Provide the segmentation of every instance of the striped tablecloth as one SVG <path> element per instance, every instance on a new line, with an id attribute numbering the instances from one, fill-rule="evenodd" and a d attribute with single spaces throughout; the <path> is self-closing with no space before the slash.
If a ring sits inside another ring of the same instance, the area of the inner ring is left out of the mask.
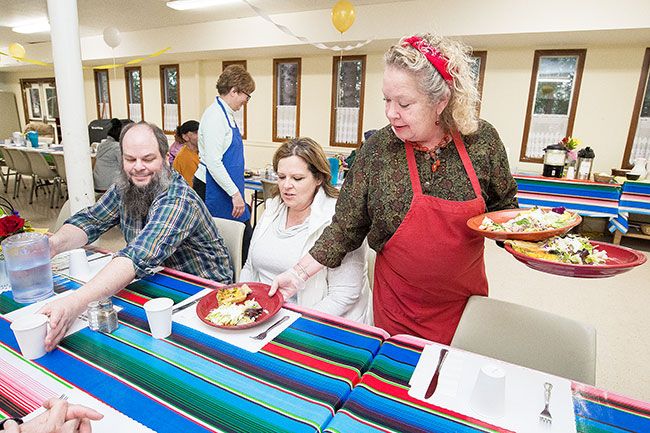
<path id="1" fill-rule="evenodd" d="M 621 195 L 619 201 L 619 212 L 625 218 L 626 223 L 630 213 L 650 215 L 650 181 L 626 181 L 623 185 Z M 626 233 L 628 229 L 628 225 L 626 224 L 619 229 L 622 233 Z"/>
<path id="2" fill-rule="evenodd" d="M 518 185 L 517 197 L 521 208 L 537 206 L 544 207 L 557 207 L 562 206 L 583 216 L 600 217 L 610 218 L 609 231 L 619 230 L 625 233 L 627 229 L 627 216 L 619 212 L 619 200 L 621 193 L 621 186 L 617 184 L 610 184 L 587 181 L 550 178 L 537 176 L 513 175 Z"/>
<path id="3" fill-rule="evenodd" d="M 370 368 L 364 375 L 344 405 L 337 413 L 325 431 L 331 433 L 408 432 L 504 432 L 508 430 L 479 421 L 469 416 L 429 404 L 408 396 L 409 380 L 417 364 L 425 341 L 407 336 L 394 336 L 383 343 Z M 629 399 L 591 387 L 574 383 L 572 387 L 577 433 L 650 432 L 650 404 Z"/>
<path id="4" fill-rule="evenodd" d="M 120 326 L 113 334 L 104 334 L 85 329 L 64 339 L 58 349 L 36 361 L 47 373 L 61 378 L 155 431 L 166 432 L 224 431 L 229 432 L 320 432 L 345 401 L 356 383 L 369 366 L 387 334 L 381 330 L 352 323 L 289 306 L 304 315 L 257 353 L 251 353 L 174 322 L 172 335 L 163 341 L 150 338 L 146 317 L 142 306 L 148 299 L 163 296 L 178 302 L 207 287 L 204 281 L 191 279 L 186 275 L 167 270 L 161 273 L 131 284 L 114 298 L 115 304 L 124 308 L 119 314 Z M 0 417 L 21 415 L 32 406 L 22 410 L 0 388 Z M 10 350 L 19 350 L 6 319 L 0 317 L 0 344 Z M 7 292 L 0 295 L 0 314 L 5 314 L 19 307 Z M 77 288 L 78 284 L 63 277 L 55 276 L 56 292 Z"/>

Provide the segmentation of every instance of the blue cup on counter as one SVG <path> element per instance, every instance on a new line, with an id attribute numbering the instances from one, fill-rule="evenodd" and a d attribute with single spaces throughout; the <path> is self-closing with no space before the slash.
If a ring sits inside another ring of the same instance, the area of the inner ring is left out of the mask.
<path id="1" fill-rule="evenodd" d="M 32 146 L 33 147 L 37 147 L 39 146 L 38 139 L 38 132 L 36 131 L 30 131 L 26 133 L 26 136 L 30 142 Z"/>
<path id="2" fill-rule="evenodd" d="M 330 157 L 328 159 L 330 167 L 331 175 L 331 183 L 332 185 L 336 185 L 338 181 L 339 169 L 339 160 L 338 158 Z"/>

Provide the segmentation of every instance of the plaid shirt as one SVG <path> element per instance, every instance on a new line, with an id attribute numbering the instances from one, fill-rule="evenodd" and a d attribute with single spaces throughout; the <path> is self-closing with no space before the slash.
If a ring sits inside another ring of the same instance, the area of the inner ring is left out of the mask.
<path id="1" fill-rule="evenodd" d="M 89 244 L 114 226 L 119 225 L 127 243 L 126 247 L 115 254 L 129 259 L 133 262 L 137 278 L 152 274 L 157 266 L 165 266 L 225 284 L 232 283 L 233 273 L 230 257 L 223 241 L 205 205 L 178 173 L 173 172 L 173 180 L 167 191 L 155 198 L 144 221 L 128 215 L 122 204 L 121 194 L 114 185 L 93 205 L 72 216 L 65 222 L 83 230 L 87 234 Z"/>

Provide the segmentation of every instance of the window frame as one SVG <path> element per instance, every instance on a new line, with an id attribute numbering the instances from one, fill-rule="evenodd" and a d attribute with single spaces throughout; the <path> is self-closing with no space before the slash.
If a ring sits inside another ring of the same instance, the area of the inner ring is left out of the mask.
<path id="1" fill-rule="evenodd" d="M 367 59 L 367 55 L 354 55 L 340 56 L 333 56 L 332 69 L 331 107 L 330 112 L 330 134 L 329 145 L 333 147 L 339 147 L 358 148 L 362 142 L 363 120 L 364 109 L 365 89 Z M 357 143 L 339 143 L 335 141 L 336 137 L 336 110 L 338 83 L 338 66 L 340 62 L 345 60 L 354 61 L 361 61 L 361 81 L 359 99 L 360 97 L 359 114 L 359 120 L 357 130 Z"/>
<path id="2" fill-rule="evenodd" d="M 56 90 L 56 81 L 54 77 L 47 77 L 43 78 L 37 78 L 19 79 L 21 94 L 23 105 L 24 121 L 25 125 L 33 121 L 37 121 L 52 125 L 54 128 L 54 139 L 58 144 L 60 135 L 60 125 L 58 122 L 59 117 L 49 117 L 49 110 L 47 106 L 46 86 L 48 85 Z M 41 105 L 45 101 L 45 106 L 41 108 L 42 114 L 47 114 L 48 116 L 43 115 L 39 118 L 30 116 L 30 110 L 29 106 L 30 102 L 26 95 L 26 91 L 34 86 L 35 84 L 39 86 L 39 92 L 41 89 L 43 93 L 39 95 Z M 57 94 L 57 112 L 58 110 L 58 92 Z"/>
<path id="3" fill-rule="evenodd" d="M 564 136 L 571 136 L 573 131 L 577 106 L 586 57 L 587 49 L 560 49 L 558 50 L 535 50 L 529 90 L 528 101 L 519 158 L 519 162 L 538 163 L 543 163 L 543 157 L 536 158 L 526 157 L 527 143 L 531 126 L 536 92 L 538 71 L 541 57 L 566 57 L 577 56 L 576 73 L 572 90 L 571 103 L 569 108 L 567 129 Z"/>
<path id="4" fill-rule="evenodd" d="M 247 133 L 248 129 L 247 124 L 247 103 L 240 109 L 243 110 L 242 116 L 243 120 L 243 131 L 239 130 L 243 139 L 247 139 Z M 247 60 L 231 60 L 229 61 L 222 61 L 222 72 L 227 67 L 233 65 L 238 65 L 242 66 L 247 71 Z"/>
<path id="5" fill-rule="evenodd" d="M 272 142 L 284 142 L 287 138 L 277 136 L 277 109 L 279 96 L 278 93 L 278 69 L 280 64 L 285 64 L 297 63 L 296 101 L 296 120 L 295 137 L 300 137 L 300 111 L 301 107 L 300 103 L 301 97 L 301 58 L 277 58 L 279 59 L 273 59 L 273 115 L 272 120 L 273 124 L 272 137 Z"/>
<path id="6" fill-rule="evenodd" d="M 144 107 L 143 92 L 142 88 L 143 84 L 142 73 L 142 68 L 139 66 L 124 66 L 125 82 L 126 96 L 127 114 L 127 118 L 131 120 L 130 103 L 131 105 L 130 99 L 131 93 L 130 95 L 131 83 L 130 84 L 131 77 L 131 71 L 138 71 L 140 76 L 140 100 L 141 120 L 145 120 L 144 113 Z"/>
<path id="7" fill-rule="evenodd" d="M 108 69 L 93 69 L 96 104 L 97 119 L 112 119 L 112 108 L 110 86 L 110 75 Z M 106 73 L 106 80 L 108 100 L 108 117 L 106 118 L 101 117 L 101 112 L 99 107 L 100 103 L 99 85 L 98 74 Z"/>
<path id="8" fill-rule="evenodd" d="M 175 130 L 164 130 L 165 124 L 165 110 L 164 106 L 166 102 L 165 99 L 165 89 L 166 79 L 165 70 L 169 68 L 176 68 L 177 72 L 177 94 L 178 116 L 177 126 L 181 126 L 181 88 L 180 81 L 181 83 L 180 67 L 178 63 L 174 64 L 162 64 L 159 66 L 160 76 L 161 103 L 162 127 L 163 131 L 167 134 L 174 134 Z"/>
<path id="9" fill-rule="evenodd" d="M 624 169 L 629 169 L 633 167 L 633 164 L 629 162 L 632 151 L 634 139 L 636 134 L 644 98 L 646 92 L 650 92 L 650 86 L 647 86 L 650 73 L 650 47 L 647 47 L 645 51 L 635 102 L 626 143 L 626 145 L 621 166 Z"/>
<path id="10" fill-rule="evenodd" d="M 473 51 L 470 57 L 476 57 L 480 59 L 479 74 L 477 85 L 477 89 L 479 93 L 480 100 L 477 109 L 479 116 L 481 110 L 483 89 L 485 72 L 486 68 L 487 54 L 487 50 L 482 50 L 478 51 Z"/>

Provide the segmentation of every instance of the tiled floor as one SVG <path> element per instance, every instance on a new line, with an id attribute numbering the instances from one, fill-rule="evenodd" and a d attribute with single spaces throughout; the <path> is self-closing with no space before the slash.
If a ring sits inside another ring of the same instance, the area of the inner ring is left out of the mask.
<path id="1" fill-rule="evenodd" d="M 650 263 L 615 277 L 602 279 L 581 279 L 555 276 L 532 270 L 515 260 L 505 251 L 491 242 L 486 242 L 486 264 L 492 297 L 537 308 L 590 324 L 596 328 L 598 333 L 597 386 L 650 402 L 650 340 L 648 336 L 650 329 L 650 315 L 647 310 L 650 305 Z M 31 221 L 33 226 L 53 228 L 59 209 L 49 209 L 49 198 L 42 195 L 32 205 L 28 205 L 29 189 L 22 189 L 18 200 L 13 200 L 10 194 L 1 193 L 13 202 L 22 215 Z M 98 241 L 99 246 L 113 250 L 120 248 L 125 244 L 118 229 L 113 229 Z M 650 241 L 624 238 L 623 245 L 650 252 Z"/>

